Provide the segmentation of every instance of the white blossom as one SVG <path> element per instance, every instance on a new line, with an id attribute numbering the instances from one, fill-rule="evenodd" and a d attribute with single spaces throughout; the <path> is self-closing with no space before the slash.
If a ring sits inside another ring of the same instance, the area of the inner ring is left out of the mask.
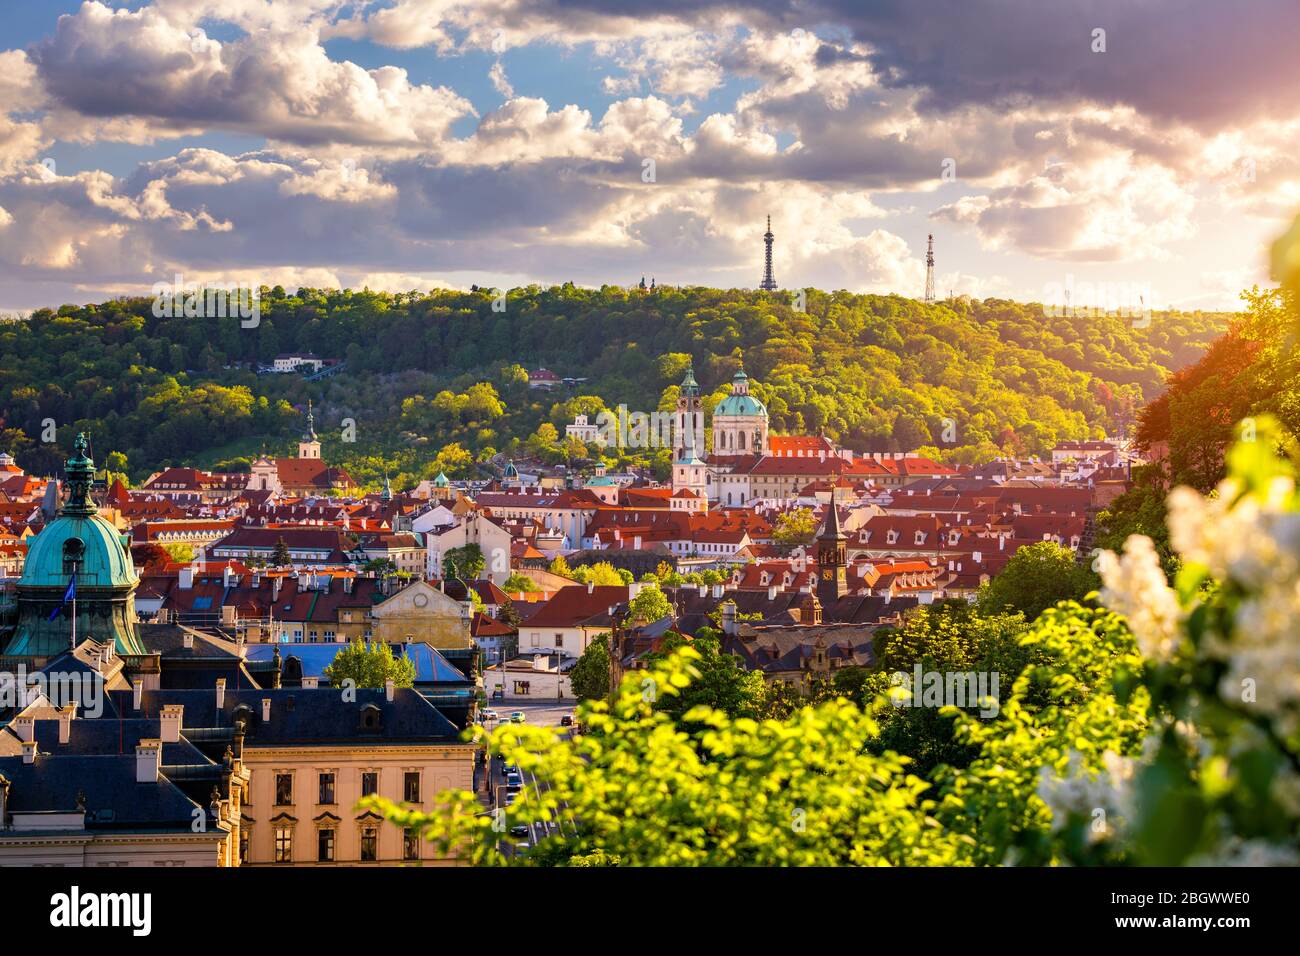
<path id="1" fill-rule="evenodd" d="M 1101 593 L 1103 603 L 1126 618 L 1144 657 L 1161 661 L 1171 658 L 1179 643 L 1182 611 L 1175 592 L 1169 587 L 1151 539 L 1141 535 L 1132 535 L 1125 541 L 1122 558 L 1104 550 L 1099 557 L 1099 569 L 1104 586 Z"/>

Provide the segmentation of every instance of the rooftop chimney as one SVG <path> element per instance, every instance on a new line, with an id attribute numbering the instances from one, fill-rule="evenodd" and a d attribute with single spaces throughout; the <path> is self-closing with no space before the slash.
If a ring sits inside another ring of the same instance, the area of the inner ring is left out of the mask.
<path id="1" fill-rule="evenodd" d="M 192 649 L 194 645 L 193 633 L 187 630 L 183 635 L 183 647 L 186 649 Z"/>
<path id="2" fill-rule="evenodd" d="M 29 740 L 22 741 L 23 763 L 29 765 L 34 763 L 36 754 L 36 745 L 35 741 Z"/>
<path id="3" fill-rule="evenodd" d="M 59 708 L 59 743 L 65 745 L 69 743 L 71 723 L 75 716 L 77 704 L 73 702 Z"/>
<path id="4" fill-rule="evenodd" d="M 191 565 L 180 569 L 178 577 L 178 586 L 182 589 L 190 589 L 193 587 L 194 571 Z"/>
<path id="5" fill-rule="evenodd" d="M 226 678 L 218 678 L 216 681 L 216 709 L 221 710 L 224 706 L 226 687 Z"/>
<path id="6" fill-rule="evenodd" d="M 13 719 L 12 726 L 20 741 L 27 742 L 34 740 L 34 718 L 31 716 L 18 716 Z"/>
<path id="7" fill-rule="evenodd" d="M 317 689 L 319 685 L 319 676 L 304 676 L 301 680 L 301 685 L 303 689 Z"/>
<path id="8" fill-rule="evenodd" d="M 768 598 L 769 602 L 776 599 L 778 589 L 776 585 L 770 585 L 768 588 Z"/>
<path id="9" fill-rule="evenodd" d="M 386 700 L 391 703 L 394 700 L 396 687 L 393 679 L 390 678 L 385 681 L 385 692 Z"/>
<path id="10" fill-rule="evenodd" d="M 133 686 L 133 709 L 137 710 L 141 710 L 142 706 L 142 697 L 144 688 L 142 680 L 137 680 Z"/>
<path id="11" fill-rule="evenodd" d="M 272 700 L 268 698 L 262 698 L 262 721 L 267 722 L 270 720 Z"/>
<path id="12" fill-rule="evenodd" d="M 163 743 L 175 743 L 180 741 L 184 705 L 176 704 L 162 706 L 160 717 L 160 736 Z"/>
<path id="13" fill-rule="evenodd" d="M 594 581 L 587 581 L 587 594 L 594 594 Z"/>
<path id="14" fill-rule="evenodd" d="M 159 780 L 160 770 L 161 741 L 157 739 L 141 739 L 136 748 L 136 779 L 138 783 L 155 783 Z"/>

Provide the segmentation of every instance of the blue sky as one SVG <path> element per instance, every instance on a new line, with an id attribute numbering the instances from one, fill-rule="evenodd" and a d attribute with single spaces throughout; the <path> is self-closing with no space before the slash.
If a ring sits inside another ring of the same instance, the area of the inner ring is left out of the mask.
<path id="1" fill-rule="evenodd" d="M 395 288 L 561 282 L 633 284 L 643 273 L 672 284 L 755 286 L 760 276 L 764 216 L 772 214 L 779 284 L 920 295 L 926 235 L 935 234 L 939 291 L 1044 301 L 1069 285 L 1103 304 L 1138 297 L 1162 307 L 1235 308 L 1240 289 L 1268 281 L 1267 248 L 1300 208 L 1300 169 L 1292 145 L 1300 128 L 1300 70 L 1286 45 L 1300 27 L 1297 4 L 1260 0 L 1246 17 L 1207 0 L 1098 1 L 1062 10 L 1025 0 L 987 6 L 943 0 L 932 3 L 769 0 L 741 8 L 708 0 L 683 0 L 635 10 L 614 0 L 390 0 L 339 5 L 331 0 L 144 0 L 132 3 L 0 2 L 0 309 L 19 310 L 142 292 L 164 278 Z"/>

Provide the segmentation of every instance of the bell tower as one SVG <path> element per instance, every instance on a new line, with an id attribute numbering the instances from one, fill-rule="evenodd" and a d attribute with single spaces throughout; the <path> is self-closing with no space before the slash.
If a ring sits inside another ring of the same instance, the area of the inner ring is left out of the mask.
<path id="1" fill-rule="evenodd" d="M 841 527 L 837 507 L 833 500 L 828 504 L 825 521 L 816 541 L 816 555 L 818 579 L 816 593 L 823 608 L 828 608 L 841 597 L 848 593 L 847 576 L 847 538 Z"/>
<path id="2" fill-rule="evenodd" d="M 298 458 L 303 459 L 310 458 L 317 459 L 321 458 L 321 446 L 318 438 L 314 430 L 314 418 L 311 401 L 309 398 L 306 425 L 306 430 L 298 447 Z"/>

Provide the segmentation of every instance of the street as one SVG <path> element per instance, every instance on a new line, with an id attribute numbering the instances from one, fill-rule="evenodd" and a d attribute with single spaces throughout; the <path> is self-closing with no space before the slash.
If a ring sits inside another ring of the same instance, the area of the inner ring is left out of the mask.
<path id="1" fill-rule="evenodd" d="M 490 731 L 507 722 L 508 715 L 514 711 L 522 711 L 526 716 L 526 723 L 536 726 L 559 726 L 562 717 L 574 715 L 575 701 L 550 701 L 546 702 L 518 703 L 490 705 L 483 709 L 496 711 L 498 720 L 483 720 L 483 726 Z M 539 821 L 527 825 L 527 835 L 508 834 L 502 844 L 504 853 L 511 856 L 521 851 L 518 845 L 525 843 L 530 848 L 549 835 L 562 832 L 563 822 Z M 504 762 L 499 758 L 493 758 L 489 770 L 489 808 L 504 807 L 508 796 Z M 520 767 L 521 784 L 520 793 L 537 800 L 548 785 L 528 770 Z"/>

